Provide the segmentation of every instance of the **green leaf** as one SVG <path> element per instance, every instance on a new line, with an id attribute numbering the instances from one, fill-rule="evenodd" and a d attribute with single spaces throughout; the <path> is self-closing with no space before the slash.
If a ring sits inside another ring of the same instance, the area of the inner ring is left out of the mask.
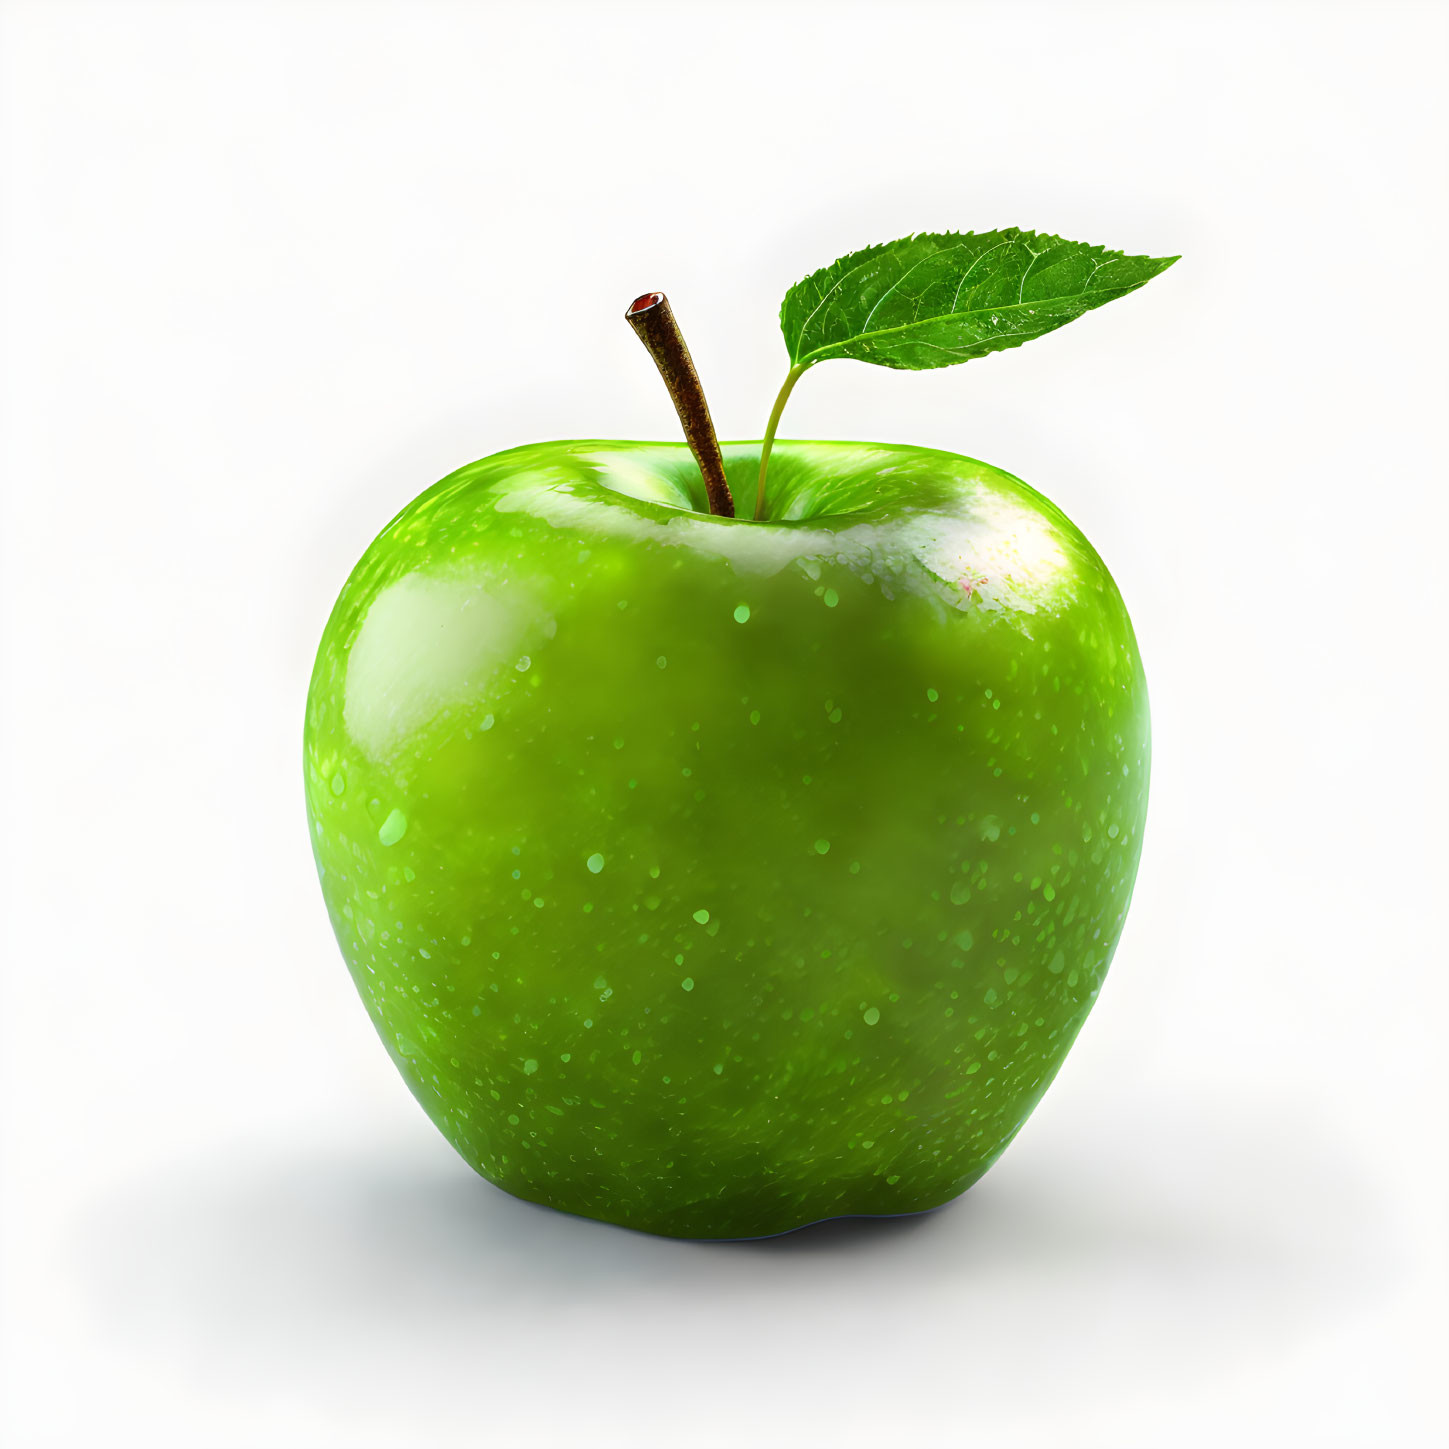
<path id="1" fill-rule="evenodd" d="M 781 325 L 795 370 L 832 358 L 851 358 L 899 369 L 929 369 L 966 361 L 1031 340 L 1143 285 L 1179 258 L 1134 257 L 1048 235 L 1012 228 L 982 233 L 919 234 L 849 254 L 790 288 L 781 307 Z"/>

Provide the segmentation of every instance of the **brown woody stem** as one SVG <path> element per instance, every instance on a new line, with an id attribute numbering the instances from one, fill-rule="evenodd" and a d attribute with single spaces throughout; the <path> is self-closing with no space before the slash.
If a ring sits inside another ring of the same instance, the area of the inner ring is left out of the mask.
<path id="1" fill-rule="evenodd" d="M 651 291 L 635 299 L 625 315 L 657 366 L 676 409 L 688 443 L 703 476 L 710 513 L 733 518 L 735 510 L 726 479 L 721 452 L 700 381 L 665 294 Z"/>

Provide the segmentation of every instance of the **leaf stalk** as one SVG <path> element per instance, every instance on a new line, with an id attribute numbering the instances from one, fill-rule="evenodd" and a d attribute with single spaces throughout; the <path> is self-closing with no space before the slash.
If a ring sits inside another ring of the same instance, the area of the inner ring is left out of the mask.
<path id="1" fill-rule="evenodd" d="M 777 396 L 767 424 L 761 452 L 756 503 L 753 517 L 757 522 L 763 518 L 768 463 L 780 419 L 794 386 L 809 364 L 801 363 L 791 368 Z"/>

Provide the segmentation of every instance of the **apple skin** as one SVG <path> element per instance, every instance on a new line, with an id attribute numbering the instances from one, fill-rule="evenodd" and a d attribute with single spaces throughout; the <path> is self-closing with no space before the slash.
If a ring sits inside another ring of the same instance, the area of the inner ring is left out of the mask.
<path id="1" fill-rule="evenodd" d="M 696 1238 L 762 1237 L 835 1216 L 909 1214 L 948 1202 L 986 1172 L 1042 1097 L 1097 996 L 1128 910 L 1142 839 L 1150 765 L 1147 691 L 1128 614 L 1102 560 L 1060 511 L 1016 478 L 966 457 L 913 447 L 841 442 L 776 444 L 765 523 L 707 515 L 698 471 L 684 445 L 575 440 L 513 449 L 457 470 L 403 510 L 368 549 L 337 601 L 317 654 L 304 731 L 307 806 L 321 885 L 343 955 L 387 1052 L 434 1123 L 476 1171 L 518 1197 L 649 1232 Z M 724 447 L 735 498 L 751 499 L 759 443 Z"/>

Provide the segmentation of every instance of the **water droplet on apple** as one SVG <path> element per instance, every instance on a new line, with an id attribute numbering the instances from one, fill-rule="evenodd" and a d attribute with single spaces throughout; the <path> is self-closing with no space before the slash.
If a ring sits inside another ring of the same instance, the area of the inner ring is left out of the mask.
<path id="1" fill-rule="evenodd" d="M 710 919 L 710 912 L 706 909 L 700 909 L 693 912 L 693 919 L 698 923 L 702 925 L 707 924 Z"/>
<path id="2" fill-rule="evenodd" d="M 407 816 L 399 809 L 393 808 L 378 831 L 378 837 L 382 845 L 391 847 L 404 836 L 408 827 Z"/>
<path id="3" fill-rule="evenodd" d="M 684 977 L 680 984 L 682 989 L 686 992 L 690 992 L 695 988 L 695 983 L 693 977 Z"/>
<path id="4" fill-rule="evenodd" d="M 596 852 L 588 857 L 586 863 L 587 869 L 594 874 L 598 874 L 603 870 L 605 863 L 605 859 L 602 854 Z"/>
<path id="5" fill-rule="evenodd" d="M 879 1022 L 881 1014 L 877 1007 L 871 1006 L 863 1014 L 863 1020 L 868 1026 L 873 1026 Z"/>
<path id="6" fill-rule="evenodd" d="M 833 608 L 838 604 L 839 600 L 838 592 L 833 588 L 827 588 L 824 593 L 823 597 L 823 601 L 826 607 Z"/>
<path id="7" fill-rule="evenodd" d="M 822 856 L 826 855 L 829 851 L 830 847 L 830 842 L 825 839 L 817 839 L 814 844 L 814 849 L 816 853 Z"/>
<path id="8" fill-rule="evenodd" d="M 332 791 L 336 796 L 340 796 L 345 792 L 346 786 L 345 775 L 339 770 L 333 776 L 330 783 Z"/>

